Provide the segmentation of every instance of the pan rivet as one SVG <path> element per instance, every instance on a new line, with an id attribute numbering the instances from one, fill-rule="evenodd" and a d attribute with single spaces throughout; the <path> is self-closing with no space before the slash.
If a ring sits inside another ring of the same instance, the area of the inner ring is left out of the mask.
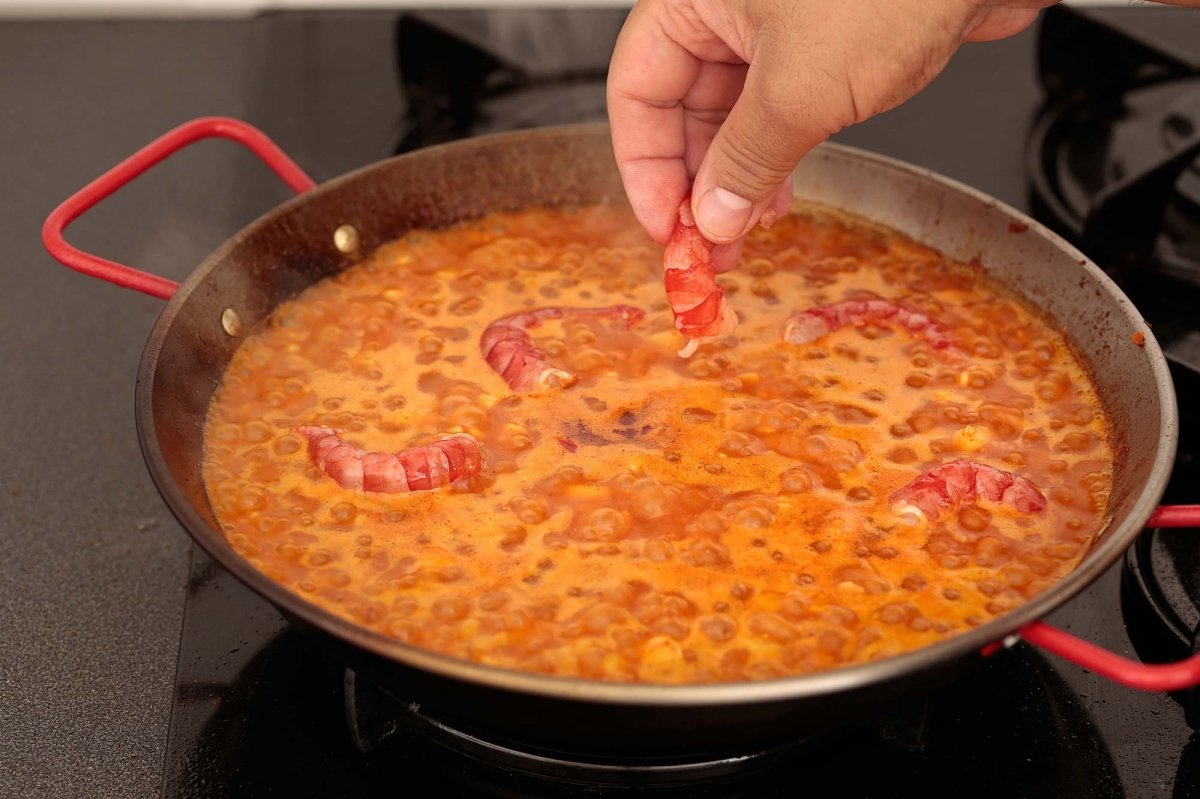
<path id="1" fill-rule="evenodd" d="M 240 335 L 242 331 L 242 323 L 240 318 L 236 311 L 232 308 L 228 308 L 223 311 L 221 318 L 222 327 L 227 334 L 232 337 L 236 337 Z"/>
<path id="2" fill-rule="evenodd" d="M 335 229 L 333 236 L 335 247 L 342 253 L 349 254 L 358 250 L 360 244 L 358 232 L 354 227 L 348 224 L 343 224 Z"/>

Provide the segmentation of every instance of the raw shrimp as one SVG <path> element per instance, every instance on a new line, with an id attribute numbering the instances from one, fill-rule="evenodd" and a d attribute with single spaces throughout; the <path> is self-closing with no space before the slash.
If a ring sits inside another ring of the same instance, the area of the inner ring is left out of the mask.
<path id="1" fill-rule="evenodd" d="M 784 324 L 783 337 L 786 342 L 794 344 L 807 344 L 847 325 L 862 326 L 872 321 L 891 321 L 917 335 L 922 336 L 935 350 L 950 347 L 950 340 L 943 327 L 927 315 L 898 303 L 882 299 L 850 300 L 813 307 L 791 316 Z"/>
<path id="2" fill-rule="evenodd" d="M 625 321 L 627 330 L 644 318 L 644 311 L 624 304 L 600 308 L 575 308 L 549 307 L 516 313 L 500 318 L 488 325 L 480 337 L 480 350 L 488 365 L 503 377 L 513 390 L 543 389 L 555 386 L 566 387 L 577 381 L 577 376 L 569 372 L 551 367 L 547 362 L 545 353 L 538 349 L 527 331 L 540 325 L 543 320 L 563 318 L 568 315 L 604 318 L 618 318 Z"/>
<path id="3" fill-rule="evenodd" d="M 936 467 L 924 472 L 916 479 L 892 494 L 889 499 L 893 509 L 899 515 L 917 515 L 927 519 L 935 518 L 941 512 L 954 509 L 964 503 L 984 499 L 1008 505 L 1023 513 L 1041 512 L 1046 506 L 1046 499 L 1036 485 L 1027 479 L 976 461 L 960 459 Z"/>
<path id="4" fill-rule="evenodd" d="M 400 493 L 433 489 L 448 485 L 461 478 L 477 475 L 482 467 L 483 458 L 480 443 L 469 434 L 454 434 L 428 445 L 410 448 L 397 452 L 369 452 L 346 442 L 342 437 L 341 431 L 326 427 L 308 425 L 295 428 L 295 432 L 307 439 L 309 456 L 316 465 L 343 488 L 382 493 Z"/>
<path id="5" fill-rule="evenodd" d="M 704 238 L 696 226 L 691 210 L 689 196 L 679 207 L 677 223 L 664 251 L 664 281 L 668 302 L 674 314 L 675 328 L 691 340 L 678 354 L 686 358 L 693 354 L 703 339 L 731 333 L 737 328 L 738 320 L 725 298 L 723 289 L 716 283 L 716 270 L 712 258 L 713 244 Z"/>

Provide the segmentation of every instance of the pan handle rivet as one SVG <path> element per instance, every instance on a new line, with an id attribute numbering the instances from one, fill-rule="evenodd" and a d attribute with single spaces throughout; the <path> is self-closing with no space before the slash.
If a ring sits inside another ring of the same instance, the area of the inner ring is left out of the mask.
<path id="1" fill-rule="evenodd" d="M 223 311 L 221 318 L 222 327 L 227 334 L 232 337 L 236 337 L 240 335 L 242 331 L 242 321 L 236 311 L 232 308 L 228 308 Z"/>
<path id="2" fill-rule="evenodd" d="M 336 228 L 333 235 L 334 246 L 342 253 L 348 254 L 358 251 L 360 244 L 360 240 L 357 230 L 352 226 L 348 224 L 343 224 Z"/>

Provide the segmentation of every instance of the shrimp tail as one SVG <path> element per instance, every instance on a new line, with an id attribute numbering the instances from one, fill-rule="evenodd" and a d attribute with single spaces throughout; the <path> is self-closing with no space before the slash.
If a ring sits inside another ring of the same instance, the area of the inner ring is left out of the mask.
<path id="1" fill-rule="evenodd" d="M 480 337 L 480 351 L 488 365 L 500 375 L 513 390 L 547 389 L 555 386 L 565 388 L 577 382 L 578 377 L 572 373 L 550 366 L 545 353 L 537 347 L 528 331 L 541 325 L 543 320 L 575 316 L 618 319 L 624 322 L 626 329 L 630 329 L 644 318 L 644 311 L 628 305 L 615 305 L 598 308 L 574 308 L 550 307 L 521 312 L 502 317 L 489 324 Z"/>
<path id="2" fill-rule="evenodd" d="M 678 220 L 664 251 L 664 284 L 668 302 L 674 315 L 676 329 L 692 340 L 678 353 L 682 357 L 689 357 L 703 340 L 731 333 L 737 328 L 738 320 L 724 295 L 724 290 L 716 283 L 716 267 L 712 260 L 713 244 L 703 237 L 696 225 L 690 209 L 690 198 L 685 198 L 678 211 Z"/>
<path id="3" fill-rule="evenodd" d="M 366 451 L 345 441 L 340 430 L 316 425 L 306 425 L 295 428 L 295 432 L 307 440 L 309 458 L 324 473 L 345 489 L 379 493 L 401 493 L 436 489 L 449 485 L 460 479 L 478 475 L 482 469 L 484 460 L 482 447 L 474 437 L 464 433 L 447 436 L 430 444 L 394 452 Z"/>

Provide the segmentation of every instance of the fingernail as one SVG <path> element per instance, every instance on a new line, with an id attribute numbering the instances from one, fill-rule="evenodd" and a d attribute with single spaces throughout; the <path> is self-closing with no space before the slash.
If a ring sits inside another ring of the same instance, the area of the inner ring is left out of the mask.
<path id="1" fill-rule="evenodd" d="M 698 221 L 703 229 L 712 235 L 724 238 L 731 238 L 740 235 L 747 225 L 753 207 L 749 200 L 722 188 L 715 188 L 707 192 L 701 199 L 698 208 Z"/>

